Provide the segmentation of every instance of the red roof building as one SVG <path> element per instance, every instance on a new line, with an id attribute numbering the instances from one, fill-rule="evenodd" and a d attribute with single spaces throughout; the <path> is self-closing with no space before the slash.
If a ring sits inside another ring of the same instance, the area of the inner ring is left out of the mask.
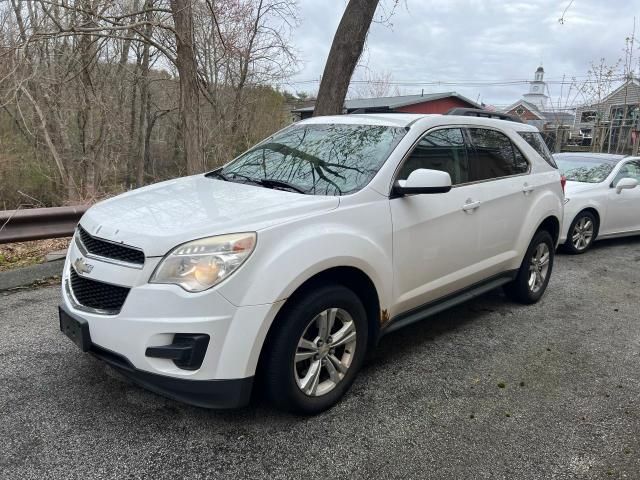
<path id="1" fill-rule="evenodd" d="M 343 113 L 411 113 L 434 114 L 443 114 L 454 108 L 482 108 L 481 106 L 467 98 L 454 92 L 439 93 L 373 98 L 345 100 Z M 313 116 L 314 106 L 292 109 L 292 113 L 300 120 Z"/>

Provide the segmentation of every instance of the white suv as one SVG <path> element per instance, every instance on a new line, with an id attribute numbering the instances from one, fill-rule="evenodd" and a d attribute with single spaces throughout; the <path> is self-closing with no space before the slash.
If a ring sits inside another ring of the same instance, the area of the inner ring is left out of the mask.
<path id="1" fill-rule="evenodd" d="M 440 115 L 371 114 L 315 118 L 288 126 L 216 171 L 141 188 L 97 204 L 82 217 L 69 250 L 63 276 L 60 328 L 77 344 L 151 390 L 202 407 L 236 407 L 248 403 L 255 378 L 259 378 L 271 400 L 281 409 L 314 414 L 336 403 L 352 383 L 365 358 L 383 335 L 501 285 L 518 302 L 533 303 L 541 298 L 549 281 L 562 218 L 563 196 L 560 173 L 546 160 L 548 153 L 535 128 L 523 124 L 487 118 Z"/>

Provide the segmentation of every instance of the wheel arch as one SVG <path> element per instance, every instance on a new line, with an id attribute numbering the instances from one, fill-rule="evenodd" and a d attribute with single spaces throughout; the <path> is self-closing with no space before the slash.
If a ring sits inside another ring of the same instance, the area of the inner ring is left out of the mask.
<path id="1" fill-rule="evenodd" d="M 351 266 L 339 266 L 326 269 L 313 275 L 296 288 L 286 300 L 275 316 L 268 330 L 261 348 L 256 369 L 257 376 L 261 377 L 265 355 L 272 340 L 283 323 L 284 318 L 291 307 L 298 299 L 317 286 L 331 284 L 341 285 L 351 290 L 360 298 L 366 311 L 369 328 L 368 343 L 368 349 L 373 347 L 377 343 L 380 333 L 380 325 L 389 319 L 386 310 L 381 309 L 380 296 L 372 279 L 361 269 Z"/>
<path id="2" fill-rule="evenodd" d="M 560 222 L 558 218 L 554 215 L 549 215 L 540 223 L 536 230 L 536 232 L 543 230 L 548 231 L 551 235 L 555 245 L 557 246 L 560 235 Z"/>

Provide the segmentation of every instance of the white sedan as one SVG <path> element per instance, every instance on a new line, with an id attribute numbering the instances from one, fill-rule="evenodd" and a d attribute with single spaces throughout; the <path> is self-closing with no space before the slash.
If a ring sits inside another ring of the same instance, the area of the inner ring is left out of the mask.
<path id="1" fill-rule="evenodd" d="M 609 238 L 640 234 L 640 158 L 621 155 L 590 153 L 561 153 L 554 156 L 560 170 L 566 177 L 565 209 L 560 241 L 565 251 L 575 254 L 583 253 L 588 250 L 596 239 Z"/>

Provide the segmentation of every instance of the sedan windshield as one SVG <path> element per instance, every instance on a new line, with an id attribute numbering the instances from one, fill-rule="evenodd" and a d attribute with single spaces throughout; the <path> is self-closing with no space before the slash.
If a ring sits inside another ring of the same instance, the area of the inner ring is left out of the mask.
<path id="1" fill-rule="evenodd" d="M 218 176 L 230 181 L 253 183 L 266 187 L 290 190 L 319 195 L 343 195 L 359 190 L 369 182 L 381 167 L 391 152 L 406 132 L 404 128 L 370 125 L 332 124 L 302 124 L 293 126 L 273 136 L 242 155 L 219 171 Z"/>
<path id="2" fill-rule="evenodd" d="M 568 181 L 572 181 L 588 183 L 599 183 L 604 181 L 615 167 L 616 163 L 609 160 L 605 160 L 598 158 L 588 157 L 572 156 L 568 157 L 556 156 L 555 159 L 561 172 L 565 176 Z"/>

